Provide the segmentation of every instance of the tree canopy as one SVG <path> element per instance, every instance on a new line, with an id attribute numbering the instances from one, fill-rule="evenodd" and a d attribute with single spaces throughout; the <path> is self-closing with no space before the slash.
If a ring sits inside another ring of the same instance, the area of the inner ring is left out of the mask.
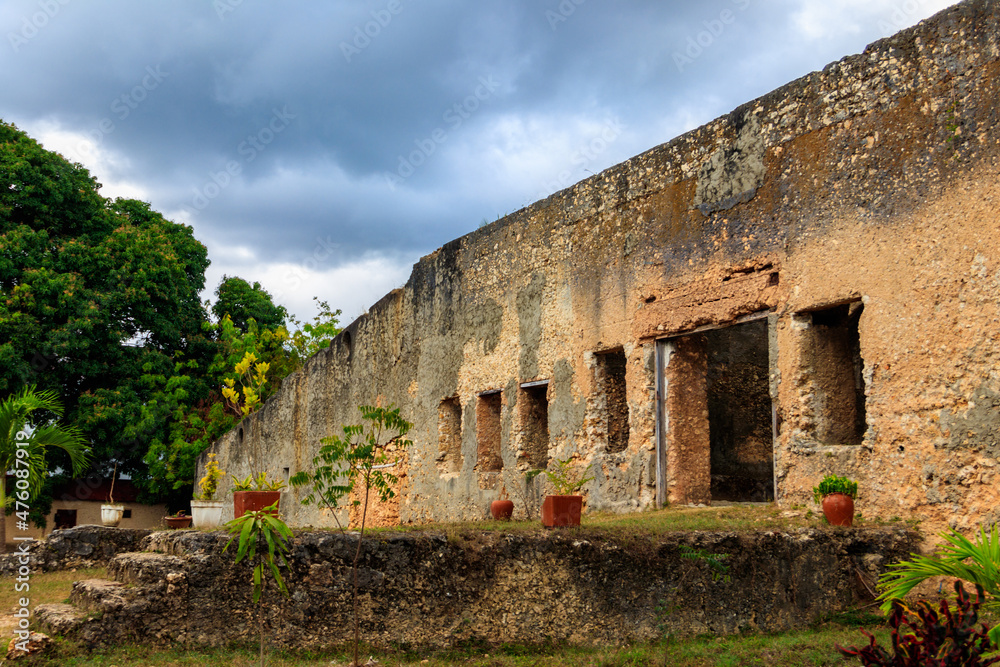
<path id="1" fill-rule="evenodd" d="M 224 276 L 215 292 L 216 300 L 211 309 L 218 322 L 228 315 L 236 328 L 243 332 L 247 331 L 249 319 L 254 319 L 259 327 L 272 330 L 283 326 L 288 316 L 286 309 L 273 303 L 271 295 L 257 282 L 251 284 L 239 277 Z"/>
<path id="2" fill-rule="evenodd" d="M 191 228 L 168 221 L 142 201 L 118 199 L 113 202 L 98 195 L 99 184 L 83 167 L 47 150 L 10 124 L 0 124 L 0 394 L 9 394 L 30 383 L 56 392 L 67 409 L 67 418 L 79 426 L 92 444 L 97 465 L 117 458 L 121 470 L 142 479 L 143 440 L 127 424 L 146 398 L 140 379 L 145 365 L 172 368 L 175 354 L 196 357 L 210 353 L 201 327 L 206 320 L 199 296 L 208 262 L 206 248 L 194 238 Z"/>

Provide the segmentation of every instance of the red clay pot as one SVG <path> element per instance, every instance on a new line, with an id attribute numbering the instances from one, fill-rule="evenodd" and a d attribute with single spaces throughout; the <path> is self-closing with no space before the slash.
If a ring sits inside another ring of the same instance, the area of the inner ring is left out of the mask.
<path id="1" fill-rule="evenodd" d="M 192 520 L 192 516 L 183 516 L 179 517 L 173 516 L 167 516 L 165 520 L 169 528 L 174 529 L 186 528 L 190 527 Z"/>
<path id="2" fill-rule="evenodd" d="M 543 526 L 548 527 L 579 526 L 582 509 L 583 496 L 577 495 L 550 495 L 545 497 L 541 510 L 541 514 Z"/>
<path id="3" fill-rule="evenodd" d="M 277 503 L 280 499 L 280 492 L 272 491 L 241 491 L 233 493 L 234 507 L 234 518 L 239 518 L 249 511 L 259 511 Z M 275 516 L 278 516 L 277 508 L 271 513 Z"/>
<path id="4" fill-rule="evenodd" d="M 827 521 L 832 525 L 851 527 L 853 523 L 854 513 L 854 504 L 853 500 L 849 495 L 841 493 L 833 493 L 823 497 L 821 505 Z"/>
<path id="5" fill-rule="evenodd" d="M 508 499 L 506 500 L 497 500 L 492 502 L 490 508 L 491 514 L 494 520 L 509 520 L 512 515 L 514 507 L 514 502 Z"/>

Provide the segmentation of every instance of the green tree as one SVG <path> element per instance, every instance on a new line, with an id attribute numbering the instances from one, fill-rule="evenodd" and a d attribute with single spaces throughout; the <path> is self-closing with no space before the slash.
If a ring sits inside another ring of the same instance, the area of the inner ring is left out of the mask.
<path id="1" fill-rule="evenodd" d="M 211 306 L 212 312 L 219 322 L 228 316 L 238 330 L 246 332 L 251 320 L 255 320 L 259 328 L 273 331 L 283 327 L 288 314 L 285 308 L 274 303 L 270 294 L 257 281 L 252 284 L 239 277 L 224 276 L 215 292 L 216 302 Z"/>
<path id="2" fill-rule="evenodd" d="M 142 381 L 145 367 L 168 376 L 178 355 L 206 366 L 212 360 L 214 343 L 201 330 L 207 316 L 199 298 L 208 261 L 205 247 L 194 238 L 191 228 L 168 221 L 144 202 L 120 199 L 111 202 L 98 194 L 99 185 L 87 170 L 44 148 L 11 124 L 0 122 L 0 395 L 11 394 L 31 384 L 56 393 L 66 410 L 67 421 L 78 426 L 93 448 L 95 470 L 108 475 L 113 460 L 141 486 L 148 480 L 143 459 L 150 441 L 167 428 L 162 422 L 140 430 L 133 421 L 151 395 Z M 208 392 L 206 387 L 191 386 L 191 401 Z"/>
<path id="3" fill-rule="evenodd" d="M 303 323 L 290 315 L 289 320 L 296 329 L 291 333 L 289 342 L 287 346 L 299 364 L 303 363 L 323 348 L 328 347 L 330 343 L 342 330 L 339 326 L 339 316 L 343 313 L 340 309 L 332 310 L 327 301 L 321 300 L 317 297 L 313 297 L 319 310 L 311 323 Z"/>
<path id="4" fill-rule="evenodd" d="M 342 530 L 336 515 L 343 497 L 350 497 L 359 481 L 363 487 L 362 498 L 350 498 L 349 506 L 361 508 L 360 531 L 352 567 L 353 573 L 354 667 L 360 666 L 358 651 L 360 636 L 358 600 L 358 569 L 365 529 L 370 492 L 373 488 L 381 501 L 385 502 L 395 496 L 393 486 L 399 481 L 390 469 L 398 463 L 404 449 L 413 443 L 404 438 L 413 425 L 401 417 L 399 409 L 368 406 L 359 406 L 365 424 L 343 425 L 343 437 L 335 435 L 321 440 L 323 444 L 314 460 L 312 472 L 300 471 L 290 481 L 293 486 L 312 487 L 303 502 L 307 504 L 318 504 L 329 510 Z"/>
<path id="5" fill-rule="evenodd" d="M 292 337 L 284 325 L 288 313 L 258 284 L 227 275 L 218 286 L 214 305 L 200 302 L 208 260 L 206 249 L 186 226 L 170 222 L 144 202 L 122 199 L 110 201 L 98 195 L 100 185 L 83 167 L 45 149 L 14 126 L 0 121 L 0 397 L 32 384 L 57 393 L 68 418 L 94 446 L 93 467 L 99 474 L 110 475 L 114 463 L 143 490 L 143 500 L 166 500 L 174 505 L 189 498 L 197 456 L 239 420 L 226 412 L 221 389 L 227 379 L 235 379 L 234 366 L 249 352 L 269 367 L 263 400 L 279 388 L 281 381 L 339 332 L 335 312 L 325 304 L 313 323 L 301 325 Z"/>
<path id="6" fill-rule="evenodd" d="M 178 491 L 178 502 L 193 484 L 198 456 L 242 419 L 243 415 L 227 409 L 223 391 L 229 382 L 238 383 L 242 380 L 236 368 L 250 354 L 256 362 L 267 364 L 264 381 L 257 397 L 261 401 L 266 400 L 280 385 L 281 380 L 295 369 L 294 361 L 284 347 L 289 337 L 283 326 L 275 330 L 261 329 L 253 319 L 248 320 L 246 332 L 239 330 L 227 315 L 217 324 L 207 324 L 206 328 L 217 342 L 216 352 L 211 361 L 203 367 L 192 361 L 178 360 L 167 374 L 150 367 L 142 379 L 151 388 L 150 399 L 141 409 L 141 418 L 134 428 L 154 430 L 158 424 L 166 424 L 166 429 L 151 439 L 145 460 L 149 475 L 149 488 L 162 497 Z M 192 401 L 191 387 L 208 386 L 208 392 Z"/>
<path id="7" fill-rule="evenodd" d="M 288 567 L 287 554 L 290 550 L 293 533 L 277 515 L 277 503 L 261 510 L 247 512 L 241 517 L 233 520 L 225 525 L 231 537 L 222 551 L 226 550 L 237 540 L 237 551 L 234 563 L 238 564 L 246 559 L 252 567 L 251 577 L 253 584 L 252 601 L 257 605 L 259 644 L 259 666 L 265 667 L 265 646 L 264 613 L 262 598 L 269 572 L 283 596 L 290 596 L 279 569 L 279 565 Z"/>
<path id="8" fill-rule="evenodd" d="M 26 517 L 31 508 L 31 501 L 38 496 L 48 473 L 47 450 L 51 448 L 61 449 L 68 455 L 73 473 L 77 475 L 87 467 L 89 456 L 89 448 L 79 430 L 72 426 L 60 426 L 51 422 L 31 423 L 32 412 L 38 411 L 61 417 L 63 410 L 55 391 L 38 391 L 33 387 L 26 387 L 0 403 L 0 470 L 12 472 L 18 483 L 15 491 L 9 497 L 6 488 L 6 473 L 0 480 L 0 507 L 5 511 L 15 498 L 14 509 Z M 6 521 L 2 520 L 5 514 L 0 512 L 0 552 L 6 549 Z M 26 489 L 20 484 L 21 480 L 26 481 Z"/>

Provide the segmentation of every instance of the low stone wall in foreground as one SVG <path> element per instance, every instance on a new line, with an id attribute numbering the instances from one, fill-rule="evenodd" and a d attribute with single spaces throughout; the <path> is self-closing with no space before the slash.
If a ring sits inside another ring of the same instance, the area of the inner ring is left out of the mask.
<path id="1" fill-rule="evenodd" d="M 45 540 L 31 540 L 15 543 L 13 549 L 4 554 L 0 554 L 0 576 L 15 576 L 21 567 L 27 566 L 31 573 L 104 566 L 117 554 L 140 550 L 140 541 L 154 531 L 149 530 L 113 528 L 95 525 L 82 525 L 77 527 L 52 531 Z"/>
<path id="2" fill-rule="evenodd" d="M 370 643 L 445 646 L 464 641 L 599 644 L 655 639 L 666 633 L 732 633 L 749 630 L 774 631 L 803 626 L 824 615 L 845 609 L 866 596 L 885 565 L 916 551 L 917 535 L 899 527 L 842 529 L 814 528 L 789 531 L 679 533 L 621 538 L 587 530 L 513 534 L 478 532 L 450 538 L 434 533 L 377 534 L 366 538 L 359 578 L 363 638 Z M 119 554 L 108 565 L 115 582 L 92 580 L 75 583 L 71 607 L 51 604 L 37 609 L 43 626 L 95 645 L 135 642 L 197 646 L 217 645 L 256 636 L 249 566 L 233 567 L 233 549 L 224 554 L 225 533 L 156 532 L 143 540 L 143 552 Z M 271 586 L 265 595 L 269 640 L 283 646 L 312 647 L 345 643 L 351 636 L 351 564 L 358 536 L 316 532 L 297 535 L 285 578 L 292 596 L 284 598 Z M 712 566 L 709 557 L 726 566 L 725 572 Z"/>

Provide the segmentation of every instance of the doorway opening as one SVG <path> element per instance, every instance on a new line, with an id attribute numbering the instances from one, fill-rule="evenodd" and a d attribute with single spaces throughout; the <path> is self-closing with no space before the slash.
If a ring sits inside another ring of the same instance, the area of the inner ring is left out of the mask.
<path id="1" fill-rule="evenodd" d="M 768 502 L 774 498 L 772 405 L 769 384 L 768 320 L 762 319 L 707 332 L 707 401 L 709 424 L 711 471 L 711 498 L 715 501 Z"/>
<path id="2" fill-rule="evenodd" d="M 713 501 L 766 502 L 774 499 L 773 416 L 769 378 L 771 359 L 768 318 L 758 315 L 725 327 L 709 329 L 658 342 L 658 367 L 662 376 L 658 384 L 658 446 L 661 450 L 659 483 L 665 492 L 657 495 L 665 501 L 681 504 L 707 504 Z"/>

